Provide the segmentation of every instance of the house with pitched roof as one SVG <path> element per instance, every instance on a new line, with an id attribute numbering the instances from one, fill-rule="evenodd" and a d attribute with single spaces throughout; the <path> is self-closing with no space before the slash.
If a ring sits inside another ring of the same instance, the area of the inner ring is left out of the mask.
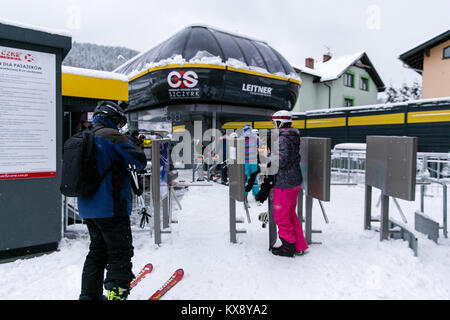
<path id="1" fill-rule="evenodd" d="M 365 52 L 357 52 L 357 53 L 346 55 L 338 58 L 334 58 L 329 55 L 324 55 L 322 60 L 318 63 L 312 58 L 306 58 L 304 66 L 294 65 L 294 70 L 298 73 L 302 80 L 302 85 L 297 102 L 293 110 L 295 112 L 300 112 L 317 109 L 338 108 L 365 105 L 377 104 L 378 93 L 385 91 L 385 86 L 380 76 Z"/>
<path id="2" fill-rule="evenodd" d="M 422 92 L 422 96 L 424 99 L 446 97 L 450 96 L 450 30 L 447 31 L 435 37 L 400 55 L 399 59 L 403 62 L 405 67 L 410 68 L 419 73 L 423 77 Z"/>

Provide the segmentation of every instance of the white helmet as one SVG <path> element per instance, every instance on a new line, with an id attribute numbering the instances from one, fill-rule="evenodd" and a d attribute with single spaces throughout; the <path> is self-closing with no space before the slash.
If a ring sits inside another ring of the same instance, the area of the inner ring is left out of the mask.
<path id="1" fill-rule="evenodd" d="M 285 126 L 285 124 L 292 124 L 292 113 L 288 111 L 284 110 L 280 110 L 282 111 L 278 111 L 271 116 L 271 120 L 273 121 L 275 128 L 281 128 Z"/>

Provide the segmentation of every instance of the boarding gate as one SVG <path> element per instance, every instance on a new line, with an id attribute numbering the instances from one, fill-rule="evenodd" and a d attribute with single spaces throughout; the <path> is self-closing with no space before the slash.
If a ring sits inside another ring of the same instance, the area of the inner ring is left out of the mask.
<path id="1" fill-rule="evenodd" d="M 173 180 L 177 178 L 177 171 L 170 171 L 169 162 L 170 157 L 169 150 L 170 139 L 152 139 L 150 151 L 146 153 L 151 161 L 144 172 L 140 172 L 138 177 L 141 181 L 144 194 L 140 197 L 136 197 L 133 205 L 134 213 L 141 215 L 141 228 L 148 224 L 150 236 L 154 238 L 154 242 L 158 245 L 162 243 L 162 234 L 166 234 L 170 233 L 170 224 L 177 222 L 173 219 L 173 201 L 176 202 L 181 210 L 181 205 L 174 190 Z M 78 216 L 76 205 L 76 198 L 68 198 L 63 196 L 63 232 L 65 236 L 72 236 L 67 226 L 72 222 L 77 223 L 82 221 Z"/>
<path id="2" fill-rule="evenodd" d="M 321 230 L 312 230 L 312 213 L 313 199 L 317 200 L 322 211 L 324 218 L 327 224 L 329 221 L 321 201 L 330 201 L 330 182 L 331 172 L 330 168 L 331 158 L 331 139 L 327 138 L 321 138 L 301 137 L 301 167 L 303 178 L 302 188 L 299 194 L 297 212 L 300 221 L 304 222 L 305 236 L 306 241 L 310 244 L 317 243 L 312 241 L 312 233 L 321 233 Z M 238 159 L 240 153 L 235 151 L 242 147 L 243 139 L 237 139 L 232 144 L 230 152 L 232 160 L 238 160 L 233 163 L 228 163 L 229 187 L 230 242 L 237 243 L 237 234 L 245 233 L 246 231 L 242 229 L 237 229 L 237 224 L 245 221 L 236 218 L 236 202 L 242 202 L 246 212 L 248 222 L 251 222 L 246 203 L 245 190 L 245 183 L 246 179 L 243 161 Z M 269 251 L 274 245 L 277 238 L 277 228 L 273 218 L 273 190 L 271 190 L 268 201 L 269 225 Z"/>

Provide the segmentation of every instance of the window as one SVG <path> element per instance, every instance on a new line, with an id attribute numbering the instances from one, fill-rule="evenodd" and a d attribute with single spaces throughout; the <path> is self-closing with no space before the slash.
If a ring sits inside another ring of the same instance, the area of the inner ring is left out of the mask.
<path id="1" fill-rule="evenodd" d="M 450 46 L 445 48 L 444 49 L 443 54 L 443 58 L 446 59 L 450 58 Z"/>
<path id="2" fill-rule="evenodd" d="M 224 56 L 225 62 L 230 58 L 236 59 L 240 61 L 245 63 L 245 59 L 243 56 L 242 52 L 236 43 L 232 38 L 231 36 L 225 33 L 219 32 L 220 31 L 211 30 L 216 37 L 220 44 L 222 49 L 223 49 L 225 57 Z"/>
<path id="3" fill-rule="evenodd" d="M 350 73 L 345 73 L 344 76 L 344 85 L 347 87 L 352 87 L 353 89 L 354 85 L 354 74 Z"/>
<path id="4" fill-rule="evenodd" d="M 344 100 L 344 107 L 350 107 L 354 106 L 354 100 L 353 98 L 345 97 Z"/>
<path id="5" fill-rule="evenodd" d="M 164 59 L 172 58 L 173 56 L 178 55 L 183 55 L 182 51 L 189 34 L 190 30 L 189 29 L 185 29 L 175 35 L 167 41 L 164 44 L 161 48 L 161 50 L 157 58 L 155 58 L 155 62 L 158 62 Z M 150 61 L 148 62 L 152 62 L 154 61 Z"/>
<path id="6" fill-rule="evenodd" d="M 257 47 L 263 56 L 264 59 L 267 64 L 269 70 L 268 71 L 273 74 L 280 73 L 285 73 L 285 71 L 280 61 L 276 55 L 265 43 L 254 41 L 255 46 Z"/>
<path id="7" fill-rule="evenodd" d="M 237 37 L 235 39 L 242 50 L 247 62 L 249 66 L 255 67 L 259 67 L 267 70 L 267 67 L 262 57 L 259 52 L 256 48 L 249 40 L 243 38 Z"/>
<path id="8" fill-rule="evenodd" d="M 363 77 L 361 77 L 360 82 L 360 89 L 364 91 L 369 91 L 369 78 Z"/>
<path id="9" fill-rule="evenodd" d="M 184 51 L 184 58 L 188 61 L 195 57 L 199 51 L 206 51 L 213 56 L 217 56 L 221 57 L 220 49 L 217 42 L 209 31 L 205 28 L 200 27 L 198 28 L 192 28 L 192 30 Z"/>

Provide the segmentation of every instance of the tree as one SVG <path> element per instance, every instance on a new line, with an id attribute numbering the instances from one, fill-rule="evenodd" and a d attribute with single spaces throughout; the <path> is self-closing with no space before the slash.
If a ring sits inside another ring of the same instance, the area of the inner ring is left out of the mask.
<path id="1" fill-rule="evenodd" d="M 413 100 L 417 100 L 421 99 L 422 95 L 422 88 L 420 84 L 415 80 L 411 86 L 404 82 L 400 88 L 396 88 L 391 84 L 386 90 L 386 99 L 385 103 L 389 103 L 404 102 Z"/>
<path id="2" fill-rule="evenodd" d="M 80 43 L 74 42 L 71 50 L 63 62 L 63 65 L 68 66 L 91 69 L 105 71 L 112 71 L 139 53 L 138 51 L 122 47 L 98 45 L 87 43 Z"/>

